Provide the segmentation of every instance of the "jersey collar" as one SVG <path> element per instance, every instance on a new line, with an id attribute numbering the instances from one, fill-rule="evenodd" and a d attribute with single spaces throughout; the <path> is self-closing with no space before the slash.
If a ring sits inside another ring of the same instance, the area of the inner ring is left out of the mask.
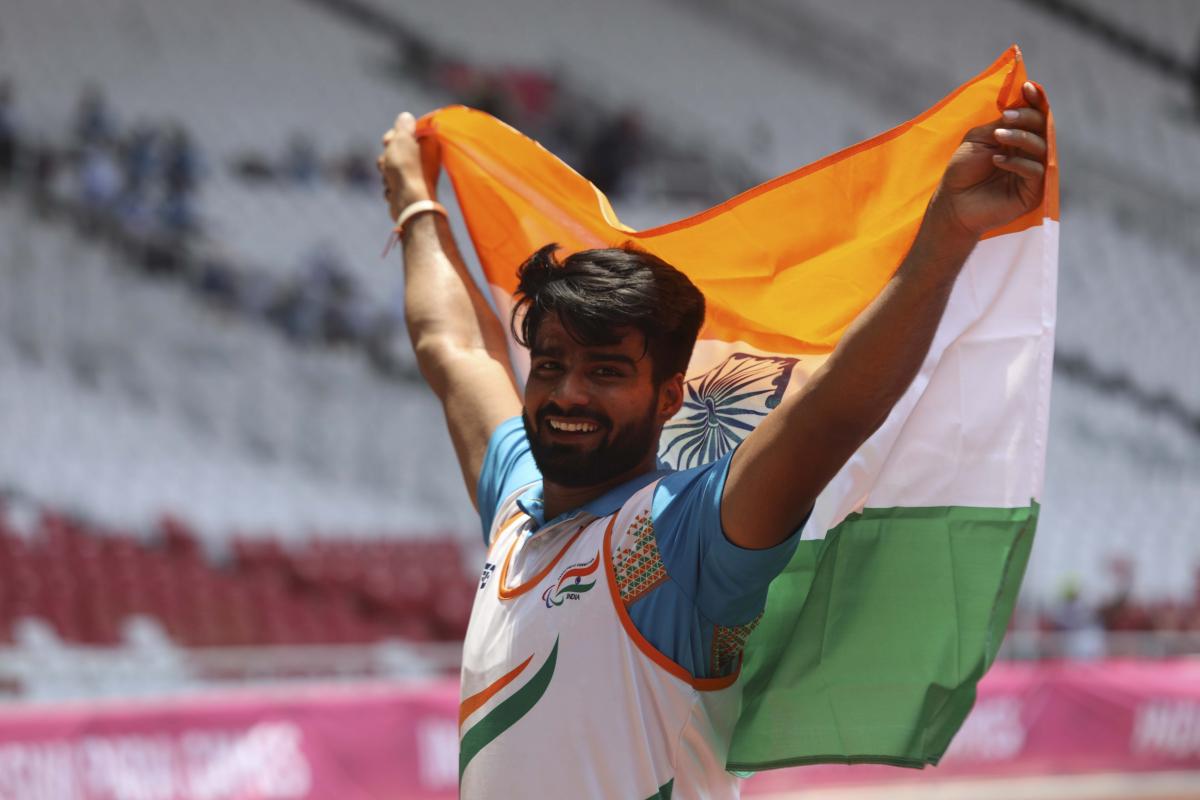
<path id="1" fill-rule="evenodd" d="M 567 511 L 547 521 L 544 516 L 544 506 L 543 485 L 541 481 L 534 484 L 519 497 L 516 502 L 521 511 L 531 518 L 532 523 L 526 531 L 527 534 L 533 534 L 584 513 L 597 517 L 602 517 L 614 513 L 622 507 L 633 494 L 672 471 L 667 465 L 660 461 L 656 469 L 642 474 L 612 489 L 595 499 L 578 508 Z"/>

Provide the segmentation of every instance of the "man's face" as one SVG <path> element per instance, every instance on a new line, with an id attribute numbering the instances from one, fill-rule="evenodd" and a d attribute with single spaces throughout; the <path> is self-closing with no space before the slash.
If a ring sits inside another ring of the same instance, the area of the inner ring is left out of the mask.
<path id="1" fill-rule="evenodd" d="M 596 486 L 620 479 L 645 464 L 652 467 L 663 423 L 678 409 L 681 388 L 678 376 L 658 387 L 654 387 L 651 362 L 642 333 L 632 329 L 624 333 L 615 345 L 581 345 L 566 330 L 556 315 L 550 315 L 541 323 L 531 348 L 531 368 L 525 391 L 523 420 L 534 458 L 546 481 L 570 488 Z"/>

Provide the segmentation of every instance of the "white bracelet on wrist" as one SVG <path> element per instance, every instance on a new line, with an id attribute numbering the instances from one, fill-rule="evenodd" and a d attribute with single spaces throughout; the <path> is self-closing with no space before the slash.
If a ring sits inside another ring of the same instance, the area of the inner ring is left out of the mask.
<path id="1" fill-rule="evenodd" d="M 449 217 L 446 208 L 436 201 L 427 199 L 414 202 L 405 207 L 397 216 L 394 231 L 398 237 L 403 237 L 405 225 L 413 218 L 424 213 L 437 213 L 445 217 Z"/>

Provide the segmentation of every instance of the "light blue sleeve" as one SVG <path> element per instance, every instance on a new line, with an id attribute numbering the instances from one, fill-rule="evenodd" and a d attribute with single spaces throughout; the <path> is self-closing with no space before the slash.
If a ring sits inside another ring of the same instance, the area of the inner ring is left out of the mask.
<path id="1" fill-rule="evenodd" d="M 764 609 L 768 585 L 787 565 L 800 538 L 798 531 L 777 546 L 758 550 L 739 547 L 726 538 L 721 522 L 720 502 L 732 456 L 731 452 L 715 462 L 693 469 L 672 473 L 661 480 L 655 492 L 652 510 L 657 543 L 668 576 L 682 594 L 689 598 L 700 615 L 715 625 L 731 627 L 746 624 Z"/>
<path id="2" fill-rule="evenodd" d="M 478 482 L 476 496 L 484 540 L 486 546 L 494 517 L 501 501 L 518 488 L 540 480 L 541 476 L 534 462 L 521 418 L 518 416 L 505 421 L 498 426 L 490 438 Z"/>

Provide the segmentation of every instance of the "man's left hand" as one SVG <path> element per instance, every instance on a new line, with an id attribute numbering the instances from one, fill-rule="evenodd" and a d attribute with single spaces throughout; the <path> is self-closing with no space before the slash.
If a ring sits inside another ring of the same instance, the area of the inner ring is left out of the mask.
<path id="1" fill-rule="evenodd" d="M 969 131 L 952 157 L 929 211 L 947 216 L 970 236 L 977 237 L 992 229 L 1005 225 L 1040 205 L 1043 196 L 1045 169 L 1048 147 L 1045 139 L 1048 107 L 1044 93 L 1027 81 L 1022 87 L 1027 106 L 1006 109 L 1000 119 Z"/>
<path id="2" fill-rule="evenodd" d="M 417 201 L 431 199 L 431 194 L 422 170 L 421 148 L 416 136 L 416 122 L 412 113 L 404 112 L 397 117 L 393 127 L 382 136 L 383 150 L 376 163 L 383 179 L 384 195 L 388 202 L 390 216 L 394 221 L 403 209 Z M 430 145 L 436 148 L 436 139 Z"/>

